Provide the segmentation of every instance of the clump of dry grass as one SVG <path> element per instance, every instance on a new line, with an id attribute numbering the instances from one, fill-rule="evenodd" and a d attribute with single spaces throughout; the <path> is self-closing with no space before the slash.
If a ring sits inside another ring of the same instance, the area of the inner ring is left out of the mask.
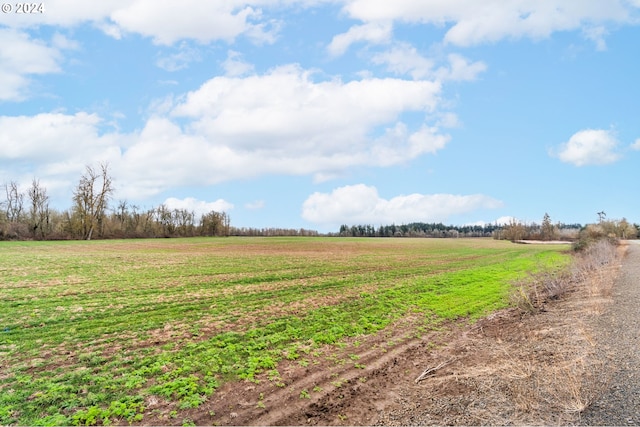
<path id="1" fill-rule="evenodd" d="M 510 296 L 511 304 L 528 313 L 534 313 L 539 311 L 545 302 L 559 298 L 569 290 L 574 282 L 574 278 L 570 272 L 565 269 L 560 271 L 543 271 L 530 274 L 529 276 L 514 283 L 514 289 Z"/>
<path id="2" fill-rule="evenodd" d="M 512 304 L 528 314 L 538 312 L 545 302 L 559 298 L 578 284 L 586 285 L 592 297 L 610 297 L 611 286 L 607 286 L 611 282 L 607 279 L 617 257 L 616 245 L 607 239 L 601 239 L 591 244 L 576 255 L 571 263 L 567 268 L 557 271 L 543 271 L 534 273 L 514 284 L 514 289 L 510 297 Z M 597 313 L 603 310 L 598 308 Z"/>

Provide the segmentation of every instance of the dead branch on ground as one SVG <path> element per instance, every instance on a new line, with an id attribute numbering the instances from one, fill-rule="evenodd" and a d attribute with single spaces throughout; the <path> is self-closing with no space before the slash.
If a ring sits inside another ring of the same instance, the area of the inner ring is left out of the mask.
<path id="1" fill-rule="evenodd" d="M 420 376 L 415 379 L 415 383 L 418 383 L 424 379 L 428 376 L 435 373 L 438 370 L 448 365 L 456 360 L 456 358 L 453 358 L 441 363 L 435 367 L 431 368 L 427 368 Z"/>

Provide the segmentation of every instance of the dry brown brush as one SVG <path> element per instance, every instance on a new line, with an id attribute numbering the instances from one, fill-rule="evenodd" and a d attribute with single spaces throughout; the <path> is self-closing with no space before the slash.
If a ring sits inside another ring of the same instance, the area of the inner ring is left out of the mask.
<path id="1" fill-rule="evenodd" d="M 597 304 L 608 305 L 618 263 L 616 247 L 608 240 L 592 244 L 582 252 L 576 253 L 571 264 L 560 271 L 539 272 L 515 284 L 513 298 L 519 311 L 508 310 L 483 319 L 450 350 L 457 356 L 456 362 L 443 368 L 442 372 L 421 383 L 429 387 L 428 418 L 426 424 L 464 425 L 570 425 L 578 422 L 582 414 L 609 386 L 610 374 L 605 362 L 598 354 L 598 338 L 592 330 L 592 320 L 603 311 L 592 309 Z"/>
<path id="2" fill-rule="evenodd" d="M 502 370 L 507 382 L 506 387 L 515 407 L 509 422 L 531 424 L 564 424 L 577 421 L 581 413 L 591 405 L 606 388 L 609 380 L 606 368 L 596 355 L 597 340 L 592 333 L 589 319 L 602 313 L 606 305 L 611 302 L 611 291 L 615 278 L 620 252 L 610 239 L 601 239 L 593 242 L 575 256 L 571 264 L 561 271 L 536 273 L 527 280 L 515 284 L 514 303 L 525 313 L 540 313 L 529 320 L 542 324 L 558 316 L 551 324 L 545 324 L 540 331 L 532 330 L 531 337 L 512 351 L 506 362 L 516 359 L 518 363 L 503 363 Z M 570 292 L 576 292 L 577 297 L 563 302 L 562 306 L 549 307 L 549 313 L 544 305 L 550 301 L 560 298 Z M 533 360 L 525 359 L 528 353 Z"/>
<path id="3" fill-rule="evenodd" d="M 568 267 L 560 270 L 552 271 L 545 270 L 531 274 L 518 282 L 514 283 L 514 289 L 511 296 L 511 300 L 514 305 L 525 312 L 532 313 L 539 311 L 547 301 L 558 299 L 578 284 L 585 284 L 591 287 L 600 283 L 604 283 L 604 276 L 607 272 L 606 267 L 613 264 L 617 256 L 616 241 L 603 238 L 592 242 L 575 254 L 574 258 Z"/>
<path id="4" fill-rule="evenodd" d="M 419 379 L 416 391 L 400 413 L 411 413 L 406 418 L 385 417 L 380 424 L 391 425 L 420 424 L 425 425 L 572 425 L 578 422 L 583 412 L 596 401 L 611 383 L 611 370 L 602 356 L 599 340 L 594 328 L 595 320 L 612 301 L 612 289 L 623 248 L 605 240 L 601 242 L 595 241 L 579 253 L 575 253 L 572 262 L 563 270 L 538 273 L 515 284 L 513 297 L 516 307 L 497 312 L 479 321 L 445 347 L 430 354 L 429 365 L 436 368 L 425 370 Z"/>

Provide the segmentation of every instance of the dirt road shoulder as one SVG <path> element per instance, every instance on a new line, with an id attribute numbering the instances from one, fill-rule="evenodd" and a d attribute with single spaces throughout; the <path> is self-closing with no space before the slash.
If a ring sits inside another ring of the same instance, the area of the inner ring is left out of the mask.
<path id="1" fill-rule="evenodd" d="M 640 241 L 630 241 L 626 256 L 613 290 L 613 303 L 605 313 L 594 322 L 594 332 L 598 339 L 600 355 L 611 375 L 609 387 L 581 416 L 581 425 L 640 425 Z"/>
<path id="2" fill-rule="evenodd" d="M 623 381 L 633 382 L 637 371 L 639 355 L 630 356 L 637 349 L 638 329 L 636 321 L 638 289 L 633 286 L 638 275 L 640 246 L 632 247 L 630 255 L 624 262 L 624 273 L 620 279 L 622 285 L 614 286 L 620 270 L 620 261 L 627 247 L 619 247 L 620 257 L 585 276 L 558 299 L 548 301 L 535 314 L 526 314 L 514 309 L 503 311 L 482 320 L 445 346 L 430 353 L 430 362 L 413 356 L 414 364 L 425 368 L 455 357 L 455 361 L 418 384 L 400 377 L 395 384 L 396 401 L 379 412 L 377 425 L 572 425 L 581 423 L 607 425 L 628 425 L 637 422 L 633 407 L 639 407 L 637 385 L 620 386 Z M 586 413 L 588 408 L 606 407 L 608 400 L 598 400 L 609 392 L 611 386 L 614 394 L 613 405 L 621 406 L 615 416 L 590 419 Z M 625 337 L 616 332 L 617 328 L 626 328 Z M 617 307 L 619 300 L 626 300 L 623 306 Z M 627 346 L 623 352 L 617 345 Z M 617 357 L 613 361 L 605 356 Z M 628 393 L 636 394 L 630 399 Z"/>

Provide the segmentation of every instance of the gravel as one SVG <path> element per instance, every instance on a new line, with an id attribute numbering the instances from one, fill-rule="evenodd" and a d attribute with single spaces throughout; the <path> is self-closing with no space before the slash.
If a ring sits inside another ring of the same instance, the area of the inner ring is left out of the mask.
<path id="1" fill-rule="evenodd" d="M 603 357 L 606 361 L 611 376 L 609 386 L 600 397 L 583 412 L 579 425 L 640 425 L 640 241 L 631 241 L 613 291 L 613 305 L 598 320 L 594 326 Z"/>

